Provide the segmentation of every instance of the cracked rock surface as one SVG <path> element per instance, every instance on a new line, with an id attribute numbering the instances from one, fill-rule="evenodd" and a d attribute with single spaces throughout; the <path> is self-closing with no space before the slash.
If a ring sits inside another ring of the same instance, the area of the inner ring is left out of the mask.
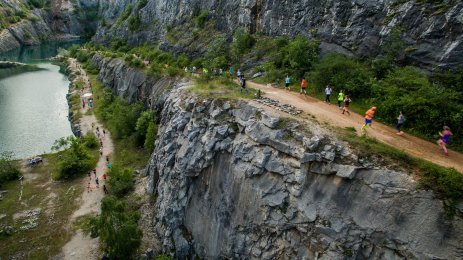
<path id="1" fill-rule="evenodd" d="M 229 101 L 198 98 L 180 87 L 172 91 L 165 101 L 155 150 L 146 169 L 150 179 L 146 190 L 157 194 L 154 231 L 162 242 L 163 251 L 179 258 L 196 255 L 202 258 L 303 259 L 455 259 L 463 257 L 463 222 L 460 215 L 446 220 L 443 204 L 432 192 L 417 189 L 416 184 L 407 173 L 387 169 L 359 157 L 346 143 L 340 141 L 314 123 L 283 120 L 277 114 L 257 108 L 243 101 Z"/>

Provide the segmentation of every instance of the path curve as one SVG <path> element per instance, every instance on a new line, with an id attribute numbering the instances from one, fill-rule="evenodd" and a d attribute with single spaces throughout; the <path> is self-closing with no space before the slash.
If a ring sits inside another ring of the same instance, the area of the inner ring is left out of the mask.
<path id="1" fill-rule="evenodd" d="M 102 189 L 104 182 L 102 177 L 103 173 L 107 172 L 106 161 L 106 156 L 110 156 L 114 151 L 114 147 L 108 130 L 106 128 L 106 136 L 101 135 L 103 142 L 103 156 L 100 156 L 97 164 L 96 171 L 100 185 L 98 189 L 95 184 L 95 177 L 92 173 L 90 181 L 87 176 L 82 180 L 82 184 L 85 188 L 83 193 L 80 198 L 80 207 L 72 215 L 69 222 L 71 224 L 78 218 L 90 214 L 99 214 L 101 210 L 101 201 L 105 195 Z M 92 239 L 90 236 L 83 234 L 82 230 L 77 230 L 68 243 L 62 248 L 62 259 L 78 260 L 95 259 L 99 259 L 99 238 Z M 87 115 L 88 105 L 83 108 L 81 107 L 80 112 L 83 115 L 80 121 L 80 127 L 83 134 L 85 134 L 93 131 L 95 133 L 97 127 L 102 131 L 103 127 L 93 114 Z M 74 81 L 83 80 L 84 86 L 81 96 L 87 93 L 91 93 L 91 88 L 89 79 L 85 71 L 75 59 L 72 58 L 68 61 L 73 72 L 80 72 Z M 90 192 L 87 188 L 89 180 L 91 185 Z"/>
<path id="2" fill-rule="evenodd" d="M 259 89 L 264 92 L 264 96 L 273 99 L 278 100 L 279 102 L 292 105 L 301 110 L 315 116 L 318 121 L 325 122 L 331 125 L 344 128 L 347 127 L 355 127 L 358 133 L 364 122 L 364 116 L 351 112 L 351 115 L 343 115 L 337 106 L 333 104 L 328 104 L 310 96 L 301 95 L 297 92 L 293 92 L 277 88 L 271 86 L 248 81 L 247 85 L 252 88 Z M 408 154 L 434 163 L 446 167 L 451 167 L 463 174 L 463 154 L 449 150 L 449 156 L 443 155 L 436 143 L 433 143 L 405 133 L 401 136 L 396 135 L 396 130 L 388 126 L 375 121 L 367 131 L 367 135 L 376 139 L 381 142 L 404 151 Z"/>

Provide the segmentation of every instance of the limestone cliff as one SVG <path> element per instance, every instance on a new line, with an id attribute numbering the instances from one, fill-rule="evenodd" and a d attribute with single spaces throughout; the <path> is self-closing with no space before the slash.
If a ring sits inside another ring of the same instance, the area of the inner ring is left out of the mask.
<path id="1" fill-rule="evenodd" d="M 180 258 L 195 255 L 201 258 L 288 259 L 455 259 L 463 257 L 463 223 L 461 215 L 447 221 L 442 203 L 429 191 L 417 189 L 417 185 L 408 173 L 382 167 L 378 162 L 359 156 L 355 150 L 315 123 L 290 121 L 267 109 L 260 108 L 256 102 L 214 100 L 196 97 L 187 91 L 188 84 L 178 84 L 164 103 L 156 148 L 146 169 L 150 179 L 148 190 L 157 194 L 155 213 L 155 232 L 162 242 L 163 250 Z"/>
<path id="2" fill-rule="evenodd" d="M 112 1 L 100 1 L 102 18 L 106 21 L 104 26 L 100 26 L 96 35 L 96 40 L 108 42 L 112 37 L 126 38 L 130 44 L 159 41 L 165 44 L 167 28 L 186 25 L 201 12 L 207 11 L 208 19 L 215 20 L 217 29 L 229 34 L 238 27 L 245 27 L 251 32 L 274 36 L 281 35 L 293 36 L 299 34 L 322 40 L 322 51 L 336 51 L 366 57 L 373 57 L 378 55 L 381 45 L 394 27 L 400 31 L 408 46 L 406 50 L 409 61 L 425 68 L 442 67 L 454 68 L 463 65 L 463 2 L 452 0 L 433 1 L 403 0 L 358 0 L 350 1 L 328 0 L 321 1 L 315 0 L 297 1 L 275 0 L 277 1 L 255 0 L 242 1 L 238 0 L 221 1 L 209 0 L 148 0 L 145 5 L 139 6 L 137 0 L 116 0 Z M 170 49 L 185 49 L 193 53 L 206 51 L 203 45 L 194 46 L 194 41 L 191 46 L 169 46 Z M 125 10 L 140 23 L 136 30 L 129 30 L 129 17 L 120 19 Z"/>
<path id="3" fill-rule="evenodd" d="M 101 56 L 95 55 L 92 59 L 93 64 L 97 67 L 99 71 L 98 78 L 107 88 L 111 89 L 114 94 L 123 98 L 130 103 L 141 101 L 147 106 L 153 108 L 159 104 L 158 101 L 162 103 L 162 97 L 166 97 L 166 94 L 175 81 L 175 78 L 165 77 L 158 77 L 147 74 L 142 70 L 128 66 L 123 60 L 107 58 Z"/>
<path id="4" fill-rule="evenodd" d="M 24 45 L 34 45 L 49 41 L 59 41 L 77 38 L 84 36 L 92 35 L 96 29 L 96 20 L 98 9 L 98 2 L 95 0 L 76 0 L 78 1 L 66 0 L 36 1 L 33 2 L 42 2 L 47 4 L 43 6 L 37 7 L 31 4 L 32 1 L 20 0 L 14 0 L 10 1 L 4 0 L 0 0 L 0 15 L 3 16 L 0 20 L 0 52 L 2 52 L 17 48 Z"/>

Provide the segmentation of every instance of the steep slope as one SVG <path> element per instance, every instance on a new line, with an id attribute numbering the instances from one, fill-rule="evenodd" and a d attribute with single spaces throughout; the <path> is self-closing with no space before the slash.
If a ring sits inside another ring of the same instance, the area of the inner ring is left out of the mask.
<path id="1" fill-rule="evenodd" d="M 275 112 L 244 101 L 237 102 L 198 98 L 184 89 L 189 86 L 180 84 L 170 95 L 164 105 L 156 148 L 146 169 L 151 180 L 147 190 L 157 194 L 155 213 L 155 231 L 163 243 L 163 250 L 180 258 L 190 255 L 197 255 L 202 258 L 318 259 L 403 259 L 454 259 L 463 257 L 463 221 L 460 214 L 451 220 L 446 219 L 443 204 L 429 191 L 419 190 L 411 176 L 405 172 L 384 168 L 379 160 L 359 156 L 348 144 L 339 141 L 316 123 L 288 121 Z"/>
<path id="2" fill-rule="evenodd" d="M 366 1 L 337 1 L 333 0 L 319 1 L 312 0 L 306 1 L 268 1 L 262 0 L 240 1 L 236 0 L 226 1 L 198 0 L 189 1 L 177 0 L 156 0 L 140 1 L 116 0 L 114 1 L 100 1 L 102 15 L 106 22 L 97 30 L 96 39 L 103 42 L 108 42 L 113 38 L 127 39 L 130 44 L 149 42 L 166 41 L 167 29 L 188 25 L 193 18 L 205 13 L 207 19 L 213 19 L 218 30 L 229 33 L 238 27 L 244 27 L 253 33 L 261 33 L 273 36 L 284 35 L 293 36 L 300 34 L 321 40 L 323 51 L 334 51 L 366 57 L 373 57 L 379 54 L 379 48 L 394 28 L 400 31 L 403 39 L 406 43 L 407 63 L 415 63 L 424 68 L 443 67 L 452 68 L 463 65 L 463 2 L 453 0 L 427 1 L 415 0 L 406 1 L 398 0 Z M 187 49 L 191 52 L 205 52 L 204 46 L 177 46 L 173 42 L 174 48 Z M 128 28 L 132 22 L 132 29 Z"/>

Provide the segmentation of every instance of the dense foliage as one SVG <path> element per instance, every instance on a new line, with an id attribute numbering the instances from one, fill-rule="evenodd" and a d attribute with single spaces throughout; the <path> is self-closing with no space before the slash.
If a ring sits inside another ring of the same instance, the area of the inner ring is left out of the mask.
<path id="1" fill-rule="evenodd" d="M 129 169 L 124 169 L 117 165 L 113 165 L 109 171 L 108 172 L 109 181 L 108 182 L 110 186 L 111 189 L 111 193 L 117 197 L 121 198 L 128 194 L 129 192 L 133 190 L 134 186 L 133 171 Z"/>
<path id="2" fill-rule="evenodd" d="M 405 128 L 409 131 L 432 140 L 439 138 L 438 133 L 444 125 L 448 125 L 455 134 L 450 145 L 454 147 L 461 147 L 463 126 L 463 94 L 457 90 L 460 86 L 459 80 L 461 76 L 448 77 L 441 75 L 433 82 L 425 75 L 413 67 L 393 67 L 387 70 L 383 79 L 376 78 L 374 63 L 367 64 L 339 54 L 328 54 L 321 59 L 311 72 L 307 74 L 309 79 L 314 81 L 318 92 L 323 92 L 323 88 L 327 85 L 331 85 L 335 93 L 342 89 L 356 102 L 362 104 L 366 107 L 375 105 L 379 108 L 376 115 L 377 119 L 390 124 L 395 124 L 398 113 L 402 110 L 406 117 Z M 446 85 L 440 84 L 439 81 L 448 83 Z"/>
<path id="3" fill-rule="evenodd" d="M 5 182 L 13 180 L 18 179 L 21 173 L 17 162 L 13 161 L 13 154 L 8 152 L 4 152 L 0 154 L 0 188 Z"/>
<path id="4" fill-rule="evenodd" d="M 96 155 L 91 153 L 91 151 L 86 147 L 93 147 L 94 141 L 94 137 L 86 137 L 81 140 L 73 136 L 71 136 L 66 138 L 62 138 L 56 141 L 54 146 L 51 148 L 54 150 L 58 150 L 66 148 L 58 164 L 58 169 L 54 177 L 56 179 L 70 179 L 81 175 L 88 172 L 93 169 L 96 165 L 97 159 Z"/>
<path id="5" fill-rule="evenodd" d="M 141 243 L 141 232 L 138 226 L 138 221 L 140 217 L 138 211 L 132 207 L 125 201 L 113 196 L 106 196 L 101 203 L 101 214 L 96 218 L 91 219 L 89 228 L 91 231 L 93 237 L 99 236 L 104 250 L 110 259 L 131 259 L 132 256 Z"/>

